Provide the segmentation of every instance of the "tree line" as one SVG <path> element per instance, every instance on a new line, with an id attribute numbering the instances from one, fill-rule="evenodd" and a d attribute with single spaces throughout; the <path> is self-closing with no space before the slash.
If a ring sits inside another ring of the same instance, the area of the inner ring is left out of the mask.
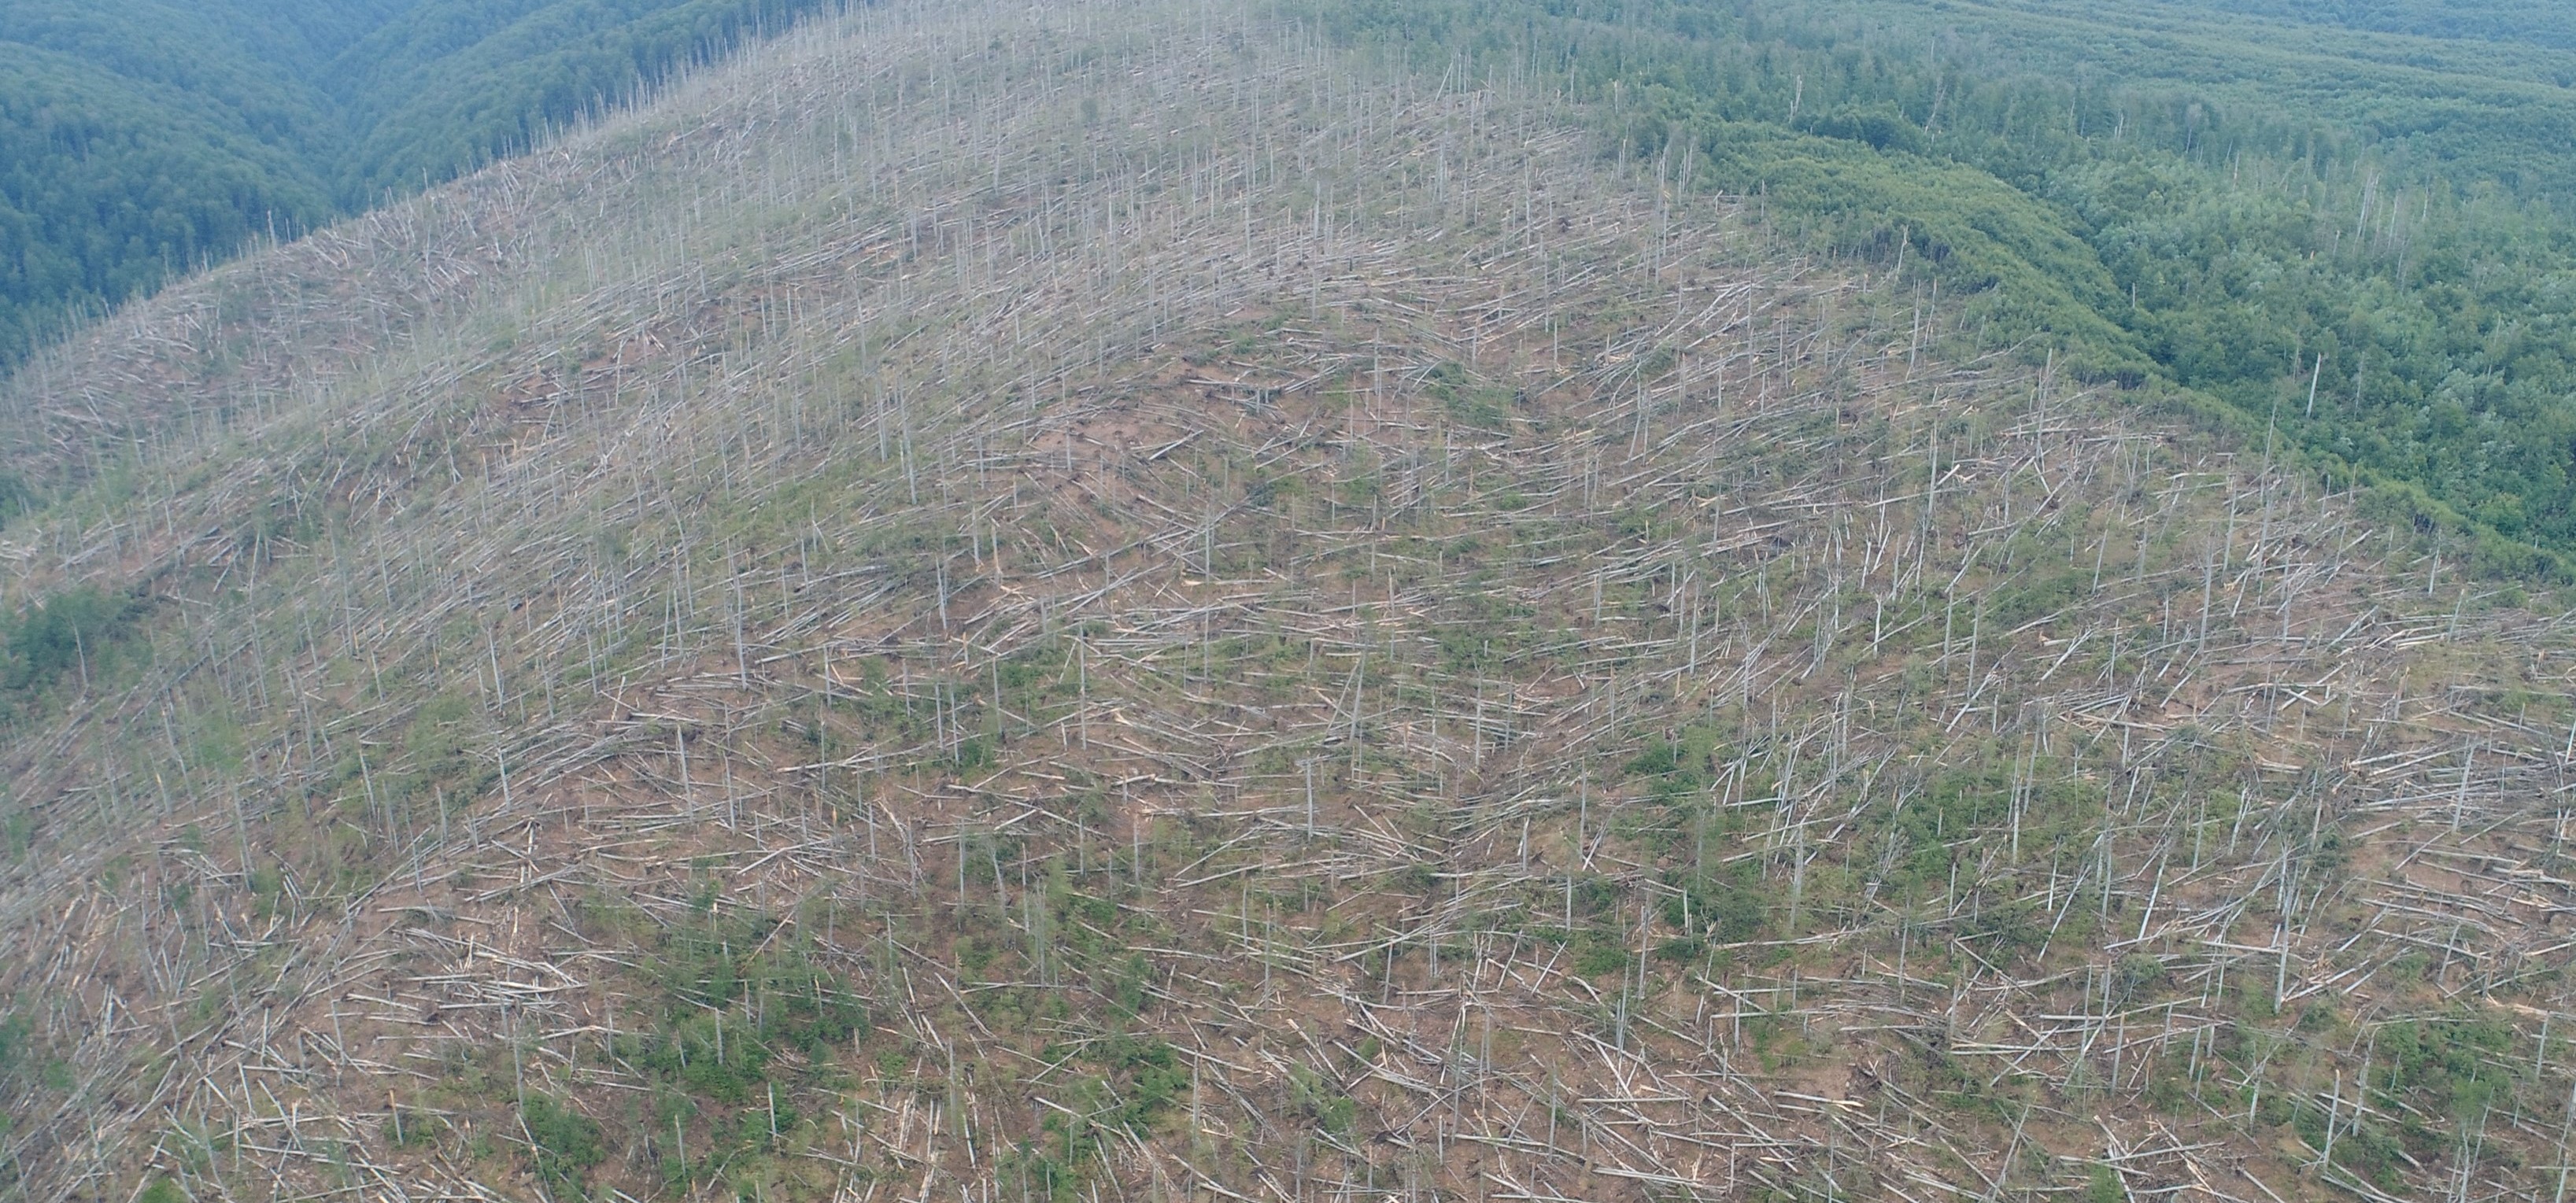
<path id="1" fill-rule="evenodd" d="M 1787 235 L 1902 272 L 1982 339 L 2229 425 L 2430 521 L 2474 527 L 2489 567 L 2563 575 L 2576 544 L 2576 89 L 2576 16 L 2490 2 L 2437 5 L 2406 0 L 2294 6 L 2255 0 L 2050 4 L 1747 0 L 1482 0 L 1473 4 L 1316 0 L 1317 15 L 1349 44 L 1418 60 L 1435 55 L 1545 76 L 1596 101 L 1621 153 L 1740 196 Z"/>

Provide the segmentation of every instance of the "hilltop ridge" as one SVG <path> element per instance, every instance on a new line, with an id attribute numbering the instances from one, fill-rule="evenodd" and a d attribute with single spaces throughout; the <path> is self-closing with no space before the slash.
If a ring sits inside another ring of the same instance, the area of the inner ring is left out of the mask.
<path id="1" fill-rule="evenodd" d="M 1959 305 L 1901 266 L 1793 254 L 1752 200 L 1706 188 L 1687 142 L 1639 158 L 1534 71 L 1414 72 L 1335 46 L 1292 16 L 1203 7 L 894 5 L 808 27 L 559 145 L 188 280 L 41 356 L 0 389 L 0 457 L 33 488 L 6 524 L 0 903 L 0 1173 L 22 1198 L 1055 1198 L 1414 1199 L 2535 1196 L 2560 1178 L 2566 1136 L 2568 625 L 2507 585 L 2463 579 L 2453 535 L 2380 522 L 2276 451 L 2157 421 L 2112 390 L 1958 337 Z"/>

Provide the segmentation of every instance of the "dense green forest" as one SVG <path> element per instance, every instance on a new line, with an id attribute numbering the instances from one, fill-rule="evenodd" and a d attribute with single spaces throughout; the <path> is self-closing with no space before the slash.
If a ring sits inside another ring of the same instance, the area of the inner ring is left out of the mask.
<path id="1" fill-rule="evenodd" d="M 1623 154 L 1748 198 L 1786 234 L 1901 269 L 1960 333 L 2236 426 L 2338 482 L 2363 483 L 2419 520 L 2472 527 L 2489 569 L 2564 574 L 2576 538 L 2576 76 L 2576 14 L 2550 6 L 2386 0 L 2328 4 L 2235 0 L 2169 3 L 1783 0 L 1506 0 L 1445 6 L 1404 0 L 1325 0 L 1318 14 L 1345 39 L 1424 61 L 1533 72 L 1600 103 Z"/>
<path id="2" fill-rule="evenodd" d="M 788 25 L 831 0 L 205 0 L 0 0 L 0 366 L 6 366 L 73 321 L 271 232 L 284 235 L 468 169 L 688 64 L 718 57 L 750 35 Z"/>

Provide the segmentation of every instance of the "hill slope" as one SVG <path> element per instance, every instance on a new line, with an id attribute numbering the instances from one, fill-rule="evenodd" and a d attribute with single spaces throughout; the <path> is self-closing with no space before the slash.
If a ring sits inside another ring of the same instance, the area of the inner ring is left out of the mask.
<path id="1" fill-rule="evenodd" d="M 1624 156 L 1539 87 L 1369 69 L 1296 28 L 1202 9 L 878 9 L 768 45 L 647 112 L 175 287 L 30 366 L 0 399 L 11 471 L 37 488 L 7 528 L 4 1060 L 8 1189 L 24 1198 L 521 1197 L 1481 1198 L 2497 1195 L 2549 1190 L 2567 1130 L 2566 624 L 2462 583 L 2441 532 L 2377 527 L 2266 452 L 2156 427 L 2048 365 L 1945 357 L 1961 313 L 1918 276 L 1787 256 L 1748 203 L 1688 188 L 1689 162 Z"/>
<path id="2" fill-rule="evenodd" d="M 90 316 L 198 266 L 231 256 L 259 236 L 290 236 L 531 145 L 542 134 L 626 99 L 684 65 L 716 59 L 757 31 L 781 29 L 818 8 L 814 0 L 234 0 L 179 5 L 146 0 L 0 2 L 0 368 Z"/>

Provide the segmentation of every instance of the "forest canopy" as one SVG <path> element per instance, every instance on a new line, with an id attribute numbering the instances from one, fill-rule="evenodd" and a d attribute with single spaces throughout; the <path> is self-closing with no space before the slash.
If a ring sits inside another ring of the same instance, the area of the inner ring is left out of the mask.
<path id="1" fill-rule="evenodd" d="M 679 68 L 720 57 L 748 37 L 784 28 L 825 5 L 822 0 L 121 0 L 0 0 L 0 369 L 78 320 L 272 233 L 282 237 L 457 174 L 630 95 Z"/>

